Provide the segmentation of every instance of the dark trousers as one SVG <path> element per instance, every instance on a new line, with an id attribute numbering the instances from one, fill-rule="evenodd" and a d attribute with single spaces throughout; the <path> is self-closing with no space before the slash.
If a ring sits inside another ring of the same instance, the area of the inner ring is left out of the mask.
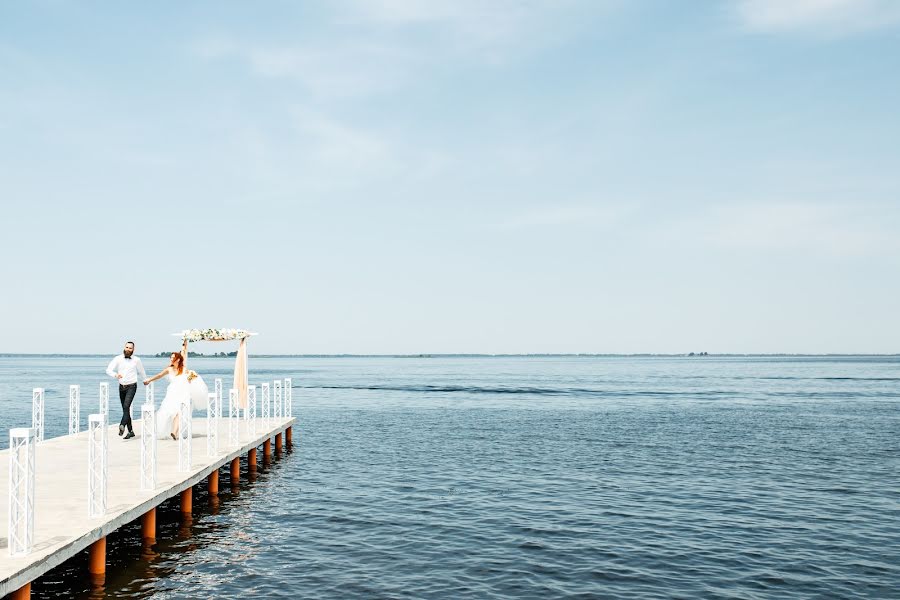
<path id="1" fill-rule="evenodd" d="M 137 384 L 123 385 L 119 384 L 119 392 L 120 400 L 122 407 L 123 415 L 119 425 L 127 427 L 129 432 L 133 432 L 131 413 L 131 406 L 135 396 L 137 388 Z"/>

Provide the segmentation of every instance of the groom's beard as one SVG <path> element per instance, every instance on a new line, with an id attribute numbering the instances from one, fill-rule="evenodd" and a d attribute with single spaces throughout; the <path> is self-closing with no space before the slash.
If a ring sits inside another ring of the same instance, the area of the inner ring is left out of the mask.
<path id="1" fill-rule="evenodd" d="M 133 351 L 126 351 L 123 353 L 126 358 L 132 357 Z"/>

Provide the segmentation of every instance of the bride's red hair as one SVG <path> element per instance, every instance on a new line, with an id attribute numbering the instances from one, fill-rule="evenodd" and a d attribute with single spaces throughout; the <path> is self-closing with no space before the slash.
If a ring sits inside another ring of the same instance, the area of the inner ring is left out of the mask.
<path id="1" fill-rule="evenodd" d="M 183 355 L 179 352 L 172 352 L 171 363 L 175 367 L 176 375 L 180 375 L 184 369 L 184 359 Z"/>

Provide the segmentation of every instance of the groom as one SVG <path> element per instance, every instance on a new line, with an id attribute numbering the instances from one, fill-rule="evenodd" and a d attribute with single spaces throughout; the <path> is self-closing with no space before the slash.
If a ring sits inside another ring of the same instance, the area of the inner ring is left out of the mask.
<path id="1" fill-rule="evenodd" d="M 139 371 L 142 380 L 148 379 L 140 359 L 134 355 L 134 343 L 130 341 L 125 344 L 122 355 L 115 356 L 107 367 L 106 373 L 119 381 L 119 394 L 123 412 L 123 416 L 119 425 L 118 435 L 122 436 L 127 426 L 128 433 L 123 439 L 129 439 L 134 437 L 131 415 L 131 407 L 137 388 L 137 375 Z"/>

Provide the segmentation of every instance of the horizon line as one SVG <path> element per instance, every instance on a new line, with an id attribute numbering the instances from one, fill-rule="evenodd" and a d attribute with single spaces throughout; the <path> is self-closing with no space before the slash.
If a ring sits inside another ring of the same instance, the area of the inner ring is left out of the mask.
<path id="1" fill-rule="evenodd" d="M 357 354 L 353 353 L 255 354 L 250 355 L 259 358 L 438 358 L 469 357 L 473 358 L 508 357 L 683 357 L 696 358 L 719 357 L 900 357 L 900 353 L 792 353 L 782 352 L 760 353 L 702 353 L 698 352 L 664 353 L 644 352 L 640 353 L 369 353 Z M 100 357 L 111 356 L 107 353 L 32 353 L 0 352 L 0 357 Z M 194 358 L 234 358 L 227 356 L 217 356 L 213 354 L 204 354 Z M 157 353 L 143 354 L 144 357 L 159 357 Z"/>

